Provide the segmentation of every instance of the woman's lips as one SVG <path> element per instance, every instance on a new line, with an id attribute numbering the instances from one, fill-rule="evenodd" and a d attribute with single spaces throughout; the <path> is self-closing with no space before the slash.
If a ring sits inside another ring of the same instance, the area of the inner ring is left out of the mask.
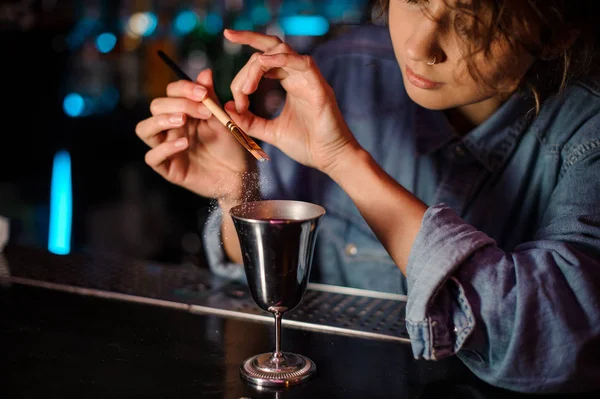
<path id="1" fill-rule="evenodd" d="M 422 89 L 429 90 L 436 89 L 440 88 L 443 84 L 438 82 L 434 82 L 414 73 L 414 72 L 411 68 L 407 66 L 406 69 L 406 74 L 407 80 L 415 86 Z"/>

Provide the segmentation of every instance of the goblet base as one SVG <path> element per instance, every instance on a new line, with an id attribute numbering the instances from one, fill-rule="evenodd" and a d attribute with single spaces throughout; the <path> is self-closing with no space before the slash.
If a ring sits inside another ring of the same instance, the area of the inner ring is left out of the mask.
<path id="1" fill-rule="evenodd" d="M 252 384 L 260 386 L 277 387 L 282 387 L 295 385 L 313 376 L 316 372 L 316 366 L 314 362 L 307 357 L 293 353 L 283 352 L 280 358 L 274 360 L 273 353 L 265 353 L 253 356 L 244 361 L 240 368 L 240 374 L 242 378 Z"/>

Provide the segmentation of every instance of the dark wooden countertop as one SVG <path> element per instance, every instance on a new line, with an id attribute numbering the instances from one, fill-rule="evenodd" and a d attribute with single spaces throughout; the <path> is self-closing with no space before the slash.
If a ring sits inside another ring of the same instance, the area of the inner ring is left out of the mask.
<path id="1" fill-rule="evenodd" d="M 456 357 L 434 362 L 413 360 L 410 345 L 402 342 L 369 339 L 324 332 L 284 328 L 282 335 L 282 349 L 309 356 L 317 364 L 317 377 L 281 392 L 260 391 L 242 381 L 239 375 L 239 366 L 243 360 L 254 354 L 272 351 L 274 343 L 274 331 L 270 324 L 216 315 L 191 313 L 180 309 L 77 294 L 7 282 L 4 278 L 0 288 L 0 396 L 8 398 L 61 397 L 104 398 L 423 398 L 501 398 L 526 396 L 494 388 L 480 381 Z M 13 250 L 1 255 L 8 266 L 17 252 Z"/>

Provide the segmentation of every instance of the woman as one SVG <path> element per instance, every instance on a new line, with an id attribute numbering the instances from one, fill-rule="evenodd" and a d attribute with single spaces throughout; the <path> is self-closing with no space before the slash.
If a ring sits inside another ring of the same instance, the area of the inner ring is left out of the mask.
<path id="1" fill-rule="evenodd" d="M 213 95 L 211 71 L 201 72 L 196 83 L 182 81 L 169 84 L 166 97 L 152 102 L 152 117 L 138 124 L 137 134 L 150 145 L 145 161 L 166 179 L 204 196 L 216 198 L 225 214 L 230 207 L 246 199 L 283 197 L 321 203 L 328 211 L 316 257 L 321 282 L 408 293 L 406 321 L 415 358 L 439 359 L 456 353 L 479 378 L 498 386 L 523 392 L 580 391 L 599 387 L 600 359 L 600 139 L 600 91 L 589 66 L 597 66 L 597 6 L 594 1 L 529 0 L 416 1 L 394 0 L 383 4 L 389 18 L 388 29 L 363 27 L 318 49 L 312 58 L 298 54 L 275 37 L 250 32 L 225 31 L 226 39 L 258 49 L 231 84 L 234 100 L 224 107 L 247 133 L 274 146 L 263 147 L 274 160 L 258 168 L 199 101 Z M 248 112 L 248 98 L 262 78 L 279 79 L 288 96 L 278 117 L 267 121 Z M 224 248 L 230 263 L 216 251 L 210 253 L 213 270 L 231 275 L 241 274 L 239 248 L 230 217 L 223 217 L 221 227 Z M 220 224 L 217 212 L 210 225 Z M 392 261 L 382 259 L 383 247 Z M 261 178 L 262 193 L 256 189 Z"/>

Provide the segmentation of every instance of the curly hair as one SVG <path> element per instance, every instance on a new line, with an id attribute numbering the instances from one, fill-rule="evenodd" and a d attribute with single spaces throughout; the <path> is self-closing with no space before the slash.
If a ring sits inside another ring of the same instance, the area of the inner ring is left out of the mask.
<path id="1" fill-rule="evenodd" d="M 499 39 L 508 44 L 515 55 L 518 48 L 522 48 L 534 57 L 535 61 L 521 81 L 521 89 L 528 91 L 534 96 L 537 112 L 542 102 L 552 95 L 560 93 L 571 81 L 598 75 L 599 61 L 599 39 L 598 18 L 600 7 L 600 1 L 596 0 L 472 0 L 468 2 L 457 2 L 451 6 L 462 14 L 470 16 L 468 26 L 456 26 L 456 20 L 454 29 L 468 29 L 468 35 L 471 39 L 466 43 L 468 47 L 466 55 L 468 70 L 473 78 L 491 88 L 496 89 L 487 77 L 480 72 L 472 61 L 474 54 L 483 53 L 485 57 L 490 55 L 493 42 Z M 390 0 L 379 0 L 380 16 L 387 17 Z"/>

